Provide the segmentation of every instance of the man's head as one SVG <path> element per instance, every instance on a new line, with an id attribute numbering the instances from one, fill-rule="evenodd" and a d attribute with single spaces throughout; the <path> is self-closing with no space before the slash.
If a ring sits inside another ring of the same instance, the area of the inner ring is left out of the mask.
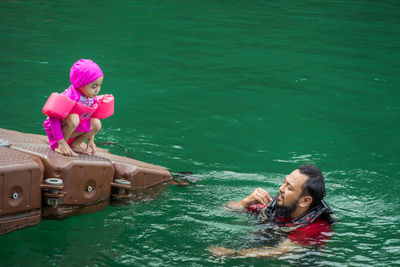
<path id="1" fill-rule="evenodd" d="M 281 217 L 288 217 L 297 218 L 320 202 L 325 195 L 325 187 L 324 178 L 321 171 L 317 166 L 310 164 L 305 164 L 300 166 L 285 178 L 284 184 L 280 188 L 280 196 L 278 197 L 277 208 L 277 214 Z"/>
<path id="2" fill-rule="evenodd" d="M 316 166 L 312 164 L 303 164 L 298 167 L 298 170 L 303 174 L 308 176 L 308 178 L 302 187 L 303 191 L 303 195 L 307 196 L 308 195 L 312 197 L 312 199 L 311 208 L 318 204 L 325 196 L 326 195 L 324 177 L 321 170 Z"/>

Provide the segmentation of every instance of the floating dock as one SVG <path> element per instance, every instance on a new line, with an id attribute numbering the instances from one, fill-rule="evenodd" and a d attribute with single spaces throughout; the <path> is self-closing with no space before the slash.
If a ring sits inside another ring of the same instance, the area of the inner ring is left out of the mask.
<path id="1" fill-rule="evenodd" d="M 161 167 L 125 157 L 114 155 L 102 149 L 94 155 L 78 154 L 78 157 L 69 157 L 50 150 L 46 135 L 27 134 L 0 128 L 0 235 L 40 223 L 41 219 L 62 219 L 72 215 L 90 213 L 106 208 L 111 202 L 124 203 L 135 201 L 148 197 L 154 197 L 165 188 L 172 181 L 172 176 L 169 171 Z"/>

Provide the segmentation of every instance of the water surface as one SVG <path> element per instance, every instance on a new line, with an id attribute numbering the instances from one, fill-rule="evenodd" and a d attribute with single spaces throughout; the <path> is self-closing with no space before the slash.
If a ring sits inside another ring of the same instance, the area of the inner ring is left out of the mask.
<path id="1" fill-rule="evenodd" d="M 191 170 L 199 179 L 186 188 L 170 186 L 155 199 L 124 206 L 112 206 L 98 213 L 71 217 L 62 221 L 44 220 L 37 226 L 0 236 L 2 265 L 175 266 L 248 266 L 274 265 L 341 266 L 394 266 L 400 264 L 399 196 L 400 108 L 399 100 L 400 70 L 400 7 L 397 1 L 188 1 L 87 1 L 1 1 L 0 6 L 0 90 L 1 94 L 0 127 L 19 131 L 43 134 L 41 108 L 52 91 L 60 92 L 69 86 L 69 68 L 78 58 L 91 58 L 101 66 L 105 75 L 102 91 L 116 96 L 116 114 L 103 121 L 103 128 L 96 138 L 100 142 L 114 142 L 119 145 L 106 147 L 114 153 L 163 166 L 174 172 Z M 225 211 L 220 205 L 231 199 L 239 200 L 260 185 L 275 195 L 284 177 L 299 165 L 307 162 L 316 163 L 326 174 L 327 201 L 341 220 L 334 228 L 335 233 L 323 253 L 310 249 L 306 253 L 289 255 L 280 259 L 214 259 L 206 249 L 212 245 L 241 248 L 253 239 L 255 217 Z"/>

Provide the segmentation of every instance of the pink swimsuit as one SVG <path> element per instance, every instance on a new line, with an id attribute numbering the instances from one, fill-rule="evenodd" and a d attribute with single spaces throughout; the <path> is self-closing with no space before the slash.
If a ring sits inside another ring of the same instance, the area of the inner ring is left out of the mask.
<path id="1" fill-rule="evenodd" d="M 52 150 L 58 147 L 58 141 L 64 139 L 62 131 L 62 121 L 54 117 L 49 117 L 44 121 L 43 125 L 49 140 L 49 143 Z M 67 96 L 72 100 L 80 103 L 90 107 L 97 102 L 97 97 L 91 99 L 87 97 L 82 94 L 72 85 L 62 93 Z M 86 120 L 81 120 L 76 130 L 78 132 L 90 132 L 90 116 Z M 74 140 L 71 139 L 66 142 L 70 143 Z"/>

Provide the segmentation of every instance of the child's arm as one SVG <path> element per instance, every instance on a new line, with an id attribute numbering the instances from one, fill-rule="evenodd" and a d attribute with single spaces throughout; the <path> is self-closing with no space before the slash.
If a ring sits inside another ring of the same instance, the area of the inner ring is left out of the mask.
<path id="1" fill-rule="evenodd" d="M 50 126 L 53 136 L 57 141 L 62 140 L 64 140 L 64 137 L 62 131 L 62 127 L 61 120 L 57 118 L 53 117 L 49 117 Z"/>

